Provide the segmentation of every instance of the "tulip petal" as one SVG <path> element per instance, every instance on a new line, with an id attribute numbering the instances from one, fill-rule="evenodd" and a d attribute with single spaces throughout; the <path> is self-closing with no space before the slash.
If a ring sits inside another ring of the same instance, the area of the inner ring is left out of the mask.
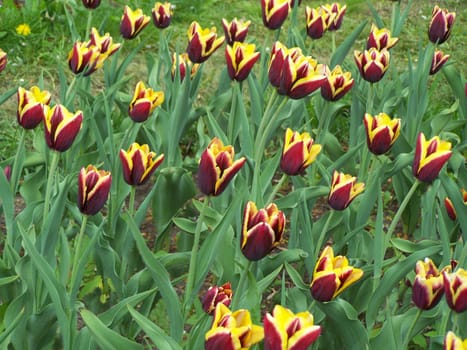
<path id="1" fill-rule="evenodd" d="M 313 327 L 308 327 L 301 330 L 295 333 L 289 340 L 287 350 L 301 350 L 306 349 L 318 338 L 321 333 L 321 326 L 311 326 Z"/>
<path id="2" fill-rule="evenodd" d="M 255 261 L 259 260 L 265 257 L 271 250 L 275 241 L 275 233 L 269 224 L 262 222 L 248 230 L 248 234 L 244 236 L 241 249 L 243 254 L 250 260 Z"/>

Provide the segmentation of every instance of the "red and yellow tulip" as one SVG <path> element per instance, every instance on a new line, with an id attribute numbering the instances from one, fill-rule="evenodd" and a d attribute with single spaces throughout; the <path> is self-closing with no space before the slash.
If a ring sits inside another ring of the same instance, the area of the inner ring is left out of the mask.
<path id="1" fill-rule="evenodd" d="M 154 24 L 157 28 L 162 29 L 166 28 L 170 25 L 173 13 L 172 6 L 172 4 L 168 2 L 160 3 L 162 2 L 156 2 L 152 10 L 152 19 Z"/>
<path id="2" fill-rule="evenodd" d="M 249 27 L 252 21 L 245 21 L 239 20 L 235 18 L 230 22 L 223 18 L 222 23 L 225 36 L 226 44 L 232 46 L 236 42 L 244 42 L 248 33 Z"/>
<path id="3" fill-rule="evenodd" d="M 67 110 L 65 106 L 59 104 L 51 108 L 45 107 L 46 110 L 44 118 L 45 133 L 45 137 L 48 147 L 56 151 L 63 152 L 70 148 L 82 126 L 83 115 L 81 111 L 79 111 L 72 113 Z"/>
<path id="4" fill-rule="evenodd" d="M 197 63 L 204 63 L 223 43 L 226 37 L 217 37 L 216 28 L 210 28 L 202 29 L 200 25 L 195 21 L 191 23 L 191 24 L 187 32 L 188 36 L 188 45 L 187 50 L 188 56 L 192 62 Z"/>
<path id="5" fill-rule="evenodd" d="M 354 58 L 360 73 L 363 78 L 367 81 L 373 83 L 377 82 L 382 79 L 389 66 L 390 56 L 389 51 L 384 48 L 380 51 L 375 48 L 371 48 L 362 52 L 356 50 L 354 53 Z"/>
<path id="6" fill-rule="evenodd" d="M 101 0 L 82 0 L 83 5 L 87 8 L 90 9 L 96 9 L 100 4 Z"/>
<path id="7" fill-rule="evenodd" d="M 110 172 L 103 170 L 98 170 L 94 165 L 89 165 L 85 168 L 82 168 L 78 177 L 78 207 L 81 212 L 86 215 L 95 215 L 102 209 L 108 197 L 112 181 Z"/>
<path id="8" fill-rule="evenodd" d="M 436 306 L 440 301 L 444 291 L 443 277 L 431 259 L 425 257 L 425 261 L 417 261 L 415 269 L 416 274 L 412 289 L 412 300 L 417 307 L 423 310 L 428 310 Z"/>
<path id="9" fill-rule="evenodd" d="M 385 153 L 389 150 L 400 134 L 401 124 L 401 120 L 397 118 L 392 119 L 385 113 L 380 113 L 374 117 L 367 113 L 364 115 L 364 124 L 366 131 L 367 144 L 370 151 L 376 155 L 380 155 Z"/>
<path id="10" fill-rule="evenodd" d="M 455 20 L 456 14 L 455 12 L 450 12 L 446 9 L 442 9 L 437 5 L 435 5 L 432 11 L 432 17 L 429 26 L 428 32 L 428 36 L 430 41 L 436 44 L 440 44 L 446 41 L 449 37 L 451 33 L 453 24 Z"/>
<path id="11" fill-rule="evenodd" d="M 262 16 L 263 23 L 268 29 L 273 30 L 280 28 L 286 19 L 289 13 L 290 6 L 289 0 L 261 0 L 261 4 Z"/>
<path id="12" fill-rule="evenodd" d="M 380 28 L 382 29 L 377 28 L 375 24 L 372 24 L 370 34 L 367 40 L 367 44 L 366 46 L 367 50 L 374 48 L 380 51 L 384 48 L 388 50 L 397 44 L 399 39 L 391 36 L 391 31 L 386 28 Z"/>
<path id="13" fill-rule="evenodd" d="M 164 100 L 164 94 L 162 91 L 156 92 L 150 88 L 146 88 L 145 84 L 141 81 L 139 81 L 136 86 L 134 93 L 133 98 L 129 106 L 128 113 L 131 119 L 136 122 L 142 122 L 146 121 L 156 108 L 162 104 Z"/>
<path id="14" fill-rule="evenodd" d="M 445 335 L 443 350 L 467 350 L 467 339 L 462 340 L 460 337 L 456 336 L 454 332 L 450 331 Z"/>
<path id="15" fill-rule="evenodd" d="M 447 61 L 449 59 L 450 55 L 444 55 L 444 53 L 440 50 L 436 49 L 433 56 L 431 65 L 430 70 L 430 75 L 433 75 L 437 73 L 444 65 Z"/>
<path id="16" fill-rule="evenodd" d="M 225 55 L 227 66 L 227 71 L 229 76 L 232 80 L 241 81 L 245 80 L 248 76 L 254 64 L 256 63 L 260 56 L 260 53 L 255 51 L 256 47 L 254 44 L 250 44 L 238 42 L 234 42 L 233 46 L 227 45 L 225 51 Z"/>
<path id="17" fill-rule="evenodd" d="M 21 87 L 18 88 L 17 97 L 18 102 L 17 113 L 17 121 L 24 129 L 32 129 L 41 123 L 45 116 L 45 106 L 49 104 L 51 99 L 51 94 L 47 91 L 41 91 L 37 86 L 33 86 L 29 91 Z"/>
<path id="18" fill-rule="evenodd" d="M 333 4 L 328 5 L 330 4 L 322 5 L 321 7 L 332 15 L 332 21 L 330 21 L 327 30 L 332 31 L 338 30 L 341 27 L 346 10 L 346 5 L 342 6 L 338 3 L 331 3 Z"/>
<path id="19" fill-rule="evenodd" d="M 112 55 L 120 48 L 121 44 L 118 43 L 114 44 L 112 38 L 109 33 L 105 33 L 102 37 L 99 33 L 97 29 L 93 27 L 91 30 L 89 43 L 88 41 L 87 46 L 89 47 L 96 46 L 99 50 L 101 55 L 106 55 L 106 58 Z"/>
<path id="20" fill-rule="evenodd" d="M 343 72 L 342 67 L 337 64 L 331 72 L 327 66 L 325 66 L 325 74 L 326 78 L 323 82 L 321 89 L 321 94 L 323 98 L 329 101 L 336 101 L 343 97 L 351 89 L 354 84 L 354 80 L 351 76 L 351 72 Z"/>
<path id="21" fill-rule="evenodd" d="M 173 53 L 172 58 L 172 65 L 171 72 L 172 80 L 174 80 L 178 66 L 179 73 L 180 77 L 180 81 L 183 81 L 185 77 L 187 72 L 190 74 L 190 79 L 195 76 L 200 66 L 199 64 L 193 63 L 190 60 L 187 53 L 183 53 L 178 55 L 175 53 Z"/>
<path id="22" fill-rule="evenodd" d="M 95 45 L 91 45 L 87 42 L 75 42 L 72 49 L 69 53 L 68 58 L 68 64 L 71 71 L 75 74 L 83 73 L 86 76 L 90 75 L 98 69 L 103 65 L 104 61 L 107 56 L 101 56 L 100 49 Z"/>
<path id="23" fill-rule="evenodd" d="M 463 268 L 459 268 L 455 271 L 450 273 L 447 271 L 443 271 L 444 286 L 444 290 L 448 306 L 453 310 L 458 313 L 463 312 L 467 310 L 467 270 L 461 269 Z"/>
<path id="24" fill-rule="evenodd" d="M 288 128 L 285 133 L 284 142 L 280 166 L 281 170 L 286 174 L 291 176 L 303 174 L 306 168 L 314 162 L 321 150 L 321 145 L 315 144 L 309 133 L 305 132 L 301 134 Z"/>
<path id="25" fill-rule="evenodd" d="M 150 21 L 150 17 L 143 14 L 143 11 L 139 8 L 134 11 L 128 6 L 124 6 L 124 12 L 121 18 L 120 27 L 120 32 L 123 38 L 128 39 L 133 39 L 147 26 Z"/>
<path id="26" fill-rule="evenodd" d="M 306 17 L 306 28 L 308 36 L 313 39 L 318 39 L 322 37 L 335 18 L 336 14 L 321 6 L 317 8 L 311 8 L 307 6 L 305 9 Z"/>
<path id="27" fill-rule="evenodd" d="M 133 186 L 141 185 L 148 181 L 150 177 L 161 164 L 164 159 L 164 154 L 158 155 L 150 150 L 148 144 L 140 145 L 135 142 L 129 147 L 128 151 L 121 149 L 119 155 L 121 160 L 123 171 L 123 176 L 126 183 Z"/>
<path id="28" fill-rule="evenodd" d="M 7 64 L 7 53 L 0 49 L 0 72 L 2 72 L 5 68 Z"/>
<path id="29" fill-rule="evenodd" d="M 233 294 L 231 284 L 229 281 L 220 286 L 211 286 L 203 297 L 201 303 L 204 311 L 209 314 L 213 314 L 216 308 L 217 304 L 221 303 L 228 307 L 230 306 Z"/>
<path id="30" fill-rule="evenodd" d="M 364 183 L 357 183 L 357 178 L 347 174 L 340 173 L 335 170 L 332 179 L 330 192 L 328 198 L 328 203 L 332 209 L 337 210 L 343 210 L 348 207 L 355 198 L 357 196 L 363 192 L 365 187 Z"/>

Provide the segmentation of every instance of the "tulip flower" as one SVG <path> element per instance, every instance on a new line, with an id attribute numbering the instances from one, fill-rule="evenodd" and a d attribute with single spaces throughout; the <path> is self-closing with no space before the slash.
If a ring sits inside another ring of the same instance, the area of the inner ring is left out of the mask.
<path id="1" fill-rule="evenodd" d="M 21 87 L 18 88 L 17 97 L 18 102 L 17 113 L 17 121 L 24 129 L 32 129 L 41 123 L 45 116 L 45 106 L 49 104 L 51 99 L 51 94 L 47 91 L 41 91 L 37 86 L 33 86 L 29 91 Z"/>
<path id="2" fill-rule="evenodd" d="M 455 271 L 456 272 L 448 273 L 448 271 L 443 271 L 444 287 L 444 291 L 446 296 L 446 300 L 449 307 L 456 312 L 459 313 L 463 312 L 467 310 L 467 270 L 460 268 Z"/>
<path id="3" fill-rule="evenodd" d="M 418 136 L 417 141 L 412 169 L 415 177 L 419 180 L 425 182 L 432 182 L 438 175 L 444 165 L 450 158 L 452 153 L 451 148 L 451 142 L 443 141 L 437 136 L 436 136 L 426 142 L 425 134 L 421 133 Z"/>
<path id="4" fill-rule="evenodd" d="M 205 350 L 231 350 L 248 349 L 255 344 L 260 342 L 264 337 L 264 331 L 262 327 L 252 323 L 250 312 L 248 310 L 242 309 L 233 312 L 226 306 L 222 303 L 218 303 L 215 310 L 213 323 L 211 329 L 205 334 Z"/>
<path id="5" fill-rule="evenodd" d="M 450 331 L 445 335 L 443 350 L 467 350 L 467 339 L 462 340 L 461 338 L 456 336 L 454 332 Z"/>
<path id="6" fill-rule="evenodd" d="M 261 4 L 262 16 L 263 23 L 268 29 L 273 30 L 280 28 L 286 19 L 289 13 L 290 6 L 289 0 L 261 0 Z"/>
<path id="7" fill-rule="evenodd" d="M 290 56 L 294 59 L 303 54 L 300 48 L 296 47 L 289 49 L 277 40 L 272 47 L 270 59 L 269 64 L 268 77 L 270 82 L 274 87 L 279 88 L 281 84 L 282 72 L 284 66 L 286 62 L 286 58 Z"/>
<path id="8" fill-rule="evenodd" d="M 372 24 L 370 34 L 368 38 L 366 47 L 367 49 L 374 48 L 380 51 L 384 48 L 388 50 L 394 46 L 395 46 L 399 39 L 391 37 L 391 32 L 385 28 L 377 29 L 376 25 Z"/>
<path id="9" fill-rule="evenodd" d="M 100 4 L 101 0 L 82 0 L 83 5 L 87 8 L 90 9 L 96 9 Z"/>
<path id="10" fill-rule="evenodd" d="M 313 9 L 307 6 L 305 10 L 306 16 L 306 28 L 308 36 L 313 39 L 318 39 L 322 37 L 335 18 L 336 14 L 329 11 L 322 7 L 314 8 Z"/>
<path id="11" fill-rule="evenodd" d="M 446 9 L 442 9 L 437 5 L 435 5 L 432 11 L 432 17 L 429 25 L 428 34 L 429 40 L 433 43 L 440 44 L 446 41 L 449 37 L 455 20 L 456 14 L 455 12 L 450 12 Z"/>
<path id="12" fill-rule="evenodd" d="M 7 56 L 6 52 L 4 52 L 1 48 L 0 51 L 0 72 L 2 72 L 5 68 L 7 64 Z"/>
<path id="13" fill-rule="evenodd" d="M 215 137 L 210 142 L 206 150 L 202 153 L 199 166 L 198 175 L 198 186 L 203 194 L 217 196 L 221 194 L 236 174 L 242 167 L 246 160 L 244 157 L 234 161 L 234 147 L 230 145 L 224 146 L 221 140 Z"/>
<path id="14" fill-rule="evenodd" d="M 285 174 L 293 176 L 303 174 L 306 168 L 314 162 L 321 150 L 321 145 L 315 144 L 309 133 L 305 132 L 301 134 L 295 132 L 288 128 L 285 133 L 284 142 L 281 161 L 280 164 L 281 169 Z"/>
<path id="15" fill-rule="evenodd" d="M 244 42 L 246 38 L 249 28 L 251 21 L 246 21 L 246 22 L 239 20 L 235 17 L 230 23 L 225 19 L 223 17 L 222 22 L 223 28 L 227 45 L 232 46 L 234 42 Z"/>
<path id="16" fill-rule="evenodd" d="M 400 134 L 401 124 L 401 119 L 392 119 L 385 113 L 380 113 L 374 117 L 367 113 L 364 115 L 364 124 L 366 131 L 367 144 L 370 151 L 376 155 L 380 155 L 385 153 L 389 150 Z"/>
<path id="17" fill-rule="evenodd" d="M 81 111 L 74 113 L 69 112 L 63 105 L 56 105 L 51 108 L 46 107 L 46 111 L 44 119 L 45 135 L 46 142 L 49 148 L 59 152 L 63 152 L 70 148 L 78 133 L 82 125 L 83 115 Z"/>
<path id="18" fill-rule="evenodd" d="M 221 286 L 212 286 L 208 289 L 201 302 L 204 311 L 212 316 L 216 308 L 217 304 L 221 303 L 228 307 L 230 306 L 233 294 L 231 284 L 230 282 L 226 282 Z"/>
<path id="19" fill-rule="evenodd" d="M 447 197 L 446 197 L 444 201 L 445 207 L 449 218 L 454 221 L 457 219 L 457 214 L 453 204 L 451 200 Z"/>
<path id="20" fill-rule="evenodd" d="M 89 45 L 89 43 L 83 42 L 75 42 L 72 49 L 69 53 L 68 58 L 68 64 L 70 69 L 74 74 L 78 74 L 83 72 L 84 76 L 88 76 L 94 72 L 102 66 L 107 55 L 101 55 L 99 47 L 95 45 Z"/>
<path id="21" fill-rule="evenodd" d="M 323 98 L 329 101 L 336 101 L 343 97 L 350 90 L 354 84 L 354 80 L 351 76 L 351 72 L 343 72 L 341 67 L 337 64 L 331 72 L 327 66 L 325 66 L 325 74 L 326 78 L 321 86 L 321 94 Z"/>
<path id="22" fill-rule="evenodd" d="M 96 46 L 99 50 L 101 56 L 105 54 L 105 58 L 112 56 L 120 47 L 122 45 L 118 43 L 114 44 L 112 38 L 109 33 L 106 33 L 101 37 L 97 29 L 93 27 L 91 30 L 89 43 L 87 43 L 87 47 L 91 47 Z"/>
<path id="23" fill-rule="evenodd" d="M 172 8 L 172 4 L 168 2 L 160 3 L 161 2 L 156 2 L 153 9 L 152 10 L 152 17 L 154 25 L 158 28 L 161 29 L 167 28 L 170 24 L 173 13 Z"/>
<path id="24" fill-rule="evenodd" d="M 183 81 L 188 70 L 190 74 L 190 78 L 193 78 L 196 74 L 200 66 L 199 64 L 192 63 L 189 58 L 187 53 L 183 53 L 178 55 L 175 53 L 173 53 L 172 58 L 172 65 L 171 72 L 172 80 L 174 80 L 178 64 L 178 66 L 180 77 L 180 81 Z"/>
<path id="25" fill-rule="evenodd" d="M 87 168 L 82 168 L 78 177 L 78 207 L 81 212 L 86 215 L 95 215 L 102 209 L 108 197 L 111 185 L 111 175 L 109 171 L 99 170 L 94 165 L 88 165 Z"/>
<path id="26" fill-rule="evenodd" d="M 306 311 L 295 314 L 290 310 L 277 304 L 273 310 L 272 316 L 269 312 L 263 317 L 264 331 L 264 350 L 306 350 L 317 339 L 321 332 L 321 327 L 314 324 L 314 317 L 310 312 Z"/>
<path id="27" fill-rule="evenodd" d="M 362 77 L 367 81 L 373 83 L 377 82 L 382 79 L 385 73 L 389 66 L 390 55 L 388 50 L 384 48 L 380 51 L 375 48 L 371 48 L 362 52 L 356 50 L 354 53 L 354 58 Z"/>
<path id="28" fill-rule="evenodd" d="M 341 27 L 346 10 L 346 5 L 342 6 L 338 3 L 332 3 L 331 5 L 325 4 L 327 5 L 322 5 L 321 7 L 332 15 L 332 21 L 329 21 L 329 24 L 327 30 L 331 31 L 335 31 L 339 29 Z"/>
<path id="29" fill-rule="evenodd" d="M 164 153 L 158 156 L 153 152 L 149 150 L 148 144 L 140 145 L 138 143 L 134 143 L 129 147 L 128 152 L 122 149 L 119 154 L 122 164 L 124 180 L 130 185 L 134 186 L 141 185 L 147 182 L 156 169 L 158 168 L 164 159 Z"/>
<path id="30" fill-rule="evenodd" d="M 449 59 L 450 55 L 444 55 L 444 53 L 440 50 L 436 49 L 433 56 L 431 65 L 430 70 L 430 75 L 433 75 L 437 73 L 444 65 L 447 61 Z"/>
<path id="31" fill-rule="evenodd" d="M 10 181 L 11 179 L 12 167 L 9 165 L 7 165 L 3 170 L 5 178 L 8 180 L 6 181 Z"/>
<path id="32" fill-rule="evenodd" d="M 188 56 L 192 62 L 197 63 L 203 63 L 224 43 L 225 37 L 217 38 L 216 28 L 206 29 L 202 29 L 200 25 L 195 21 L 191 23 L 187 33 L 189 41 L 187 49 Z"/>
<path id="33" fill-rule="evenodd" d="M 415 269 L 416 275 L 412 288 L 412 300 L 417 307 L 423 310 L 428 310 L 433 308 L 439 303 L 444 291 L 443 277 L 431 259 L 425 257 L 425 261 L 417 261 Z"/>
<path id="34" fill-rule="evenodd" d="M 120 32 L 124 39 L 134 39 L 148 24 L 150 20 L 150 17 L 143 14 L 143 12 L 141 9 L 137 9 L 134 11 L 128 6 L 124 6 L 124 12 L 121 18 L 120 28 Z"/>
<path id="35" fill-rule="evenodd" d="M 279 210 L 275 204 L 271 203 L 263 209 L 258 210 L 254 202 L 250 201 L 245 205 L 241 239 L 241 248 L 242 252 L 249 260 L 254 261 L 260 260 L 270 253 L 280 242 L 285 228 L 285 216 L 283 212 Z"/>
<path id="36" fill-rule="evenodd" d="M 313 274 L 313 279 L 310 286 L 311 293 L 314 299 L 323 302 L 329 301 L 333 299 L 341 293 L 348 287 L 359 280 L 363 275 L 363 270 L 349 265 L 348 260 L 345 256 L 338 256 L 334 257 L 334 253 L 331 246 L 326 246 L 323 250 L 315 266 Z"/>
<path id="37" fill-rule="evenodd" d="M 350 203 L 354 200 L 356 196 L 363 192 L 365 187 L 364 183 L 357 183 L 357 178 L 347 174 L 340 173 L 335 170 L 333 174 L 331 185 L 331 189 L 328 198 L 328 203 L 332 209 L 337 210 L 343 210 L 348 207 Z"/>
<path id="38" fill-rule="evenodd" d="M 227 69 L 229 76 L 232 80 L 241 81 L 245 80 L 248 76 L 254 64 L 256 63 L 260 56 L 260 52 L 255 52 L 255 48 L 256 48 L 254 44 L 250 44 L 238 42 L 234 42 L 233 46 L 227 45 L 225 51 L 225 56 L 227 64 Z"/>
<path id="39" fill-rule="evenodd" d="M 162 104 L 164 100 L 164 94 L 162 91 L 156 92 L 150 88 L 146 88 L 144 83 L 141 81 L 139 81 L 136 86 L 132 101 L 131 101 L 129 106 L 128 113 L 131 119 L 135 122 L 142 122 L 146 121 L 156 108 Z"/>

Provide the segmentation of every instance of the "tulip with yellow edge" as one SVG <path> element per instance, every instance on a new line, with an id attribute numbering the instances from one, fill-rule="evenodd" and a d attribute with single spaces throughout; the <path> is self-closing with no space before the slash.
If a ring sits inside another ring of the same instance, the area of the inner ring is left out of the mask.
<path id="1" fill-rule="evenodd" d="M 141 185 L 147 182 L 151 176 L 164 160 L 164 154 L 158 155 L 154 152 L 150 151 L 148 144 L 140 145 L 135 142 L 129 147 L 128 151 L 121 149 L 119 155 L 121 160 L 123 171 L 123 176 L 126 183 L 133 186 Z"/>
<path id="2" fill-rule="evenodd" d="M 443 271 L 444 286 L 444 290 L 448 306 L 454 311 L 458 313 L 461 313 L 467 310 L 467 270 L 459 268 L 455 271 L 450 273 L 447 271 Z"/>
<path id="3" fill-rule="evenodd" d="M 17 121 L 24 129 L 33 129 L 43 121 L 46 109 L 45 106 L 49 104 L 51 99 L 51 94 L 47 91 L 41 91 L 38 86 L 33 86 L 29 91 L 21 87 L 18 88 L 17 97 L 18 102 L 17 111 Z"/>
<path id="4" fill-rule="evenodd" d="M 415 269 L 416 274 L 412 289 L 412 300 L 419 309 L 426 310 L 432 309 L 434 307 L 439 303 L 444 292 L 443 276 L 430 258 L 425 258 L 425 261 L 417 261 Z"/>
<path id="5" fill-rule="evenodd" d="M 127 4 L 124 8 L 124 12 L 121 18 L 120 27 L 120 32 L 123 38 L 128 39 L 133 39 L 147 26 L 150 21 L 150 17 L 145 15 L 141 9 L 137 9 L 133 11 Z"/>
<path id="6" fill-rule="evenodd" d="M 365 125 L 367 143 L 369 150 L 376 155 L 380 155 L 389 151 L 389 150 L 400 134 L 401 124 L 401 120 L 397 118 L 392 119 L 385 113 L 380 113 L 374 117 L 368 113 L 365 113 L 364 120 L 364 127 Z"/>
<path id="7" fill-rule="evenodd" d="M 227 45 L 232 45 L 236 42 L 244 42 L 246 38 L 249 28 L 251 21 L 245 21 L 239 20 L 235 17 L 230 23 L 223 17 L 222 23 L 225 36 Z"/>
<path id="8" fill-rule="evenodd" d="M 354 51 L 354 58 L 360 73 L 363 78 L 367 81 L 373 83 L 377 82 L 382 79 L 384 75 L 389 67 L 390 55 L 388 50 L 384 48 L 380 51 L 373 47 L 369 49 L 362 52 L 358 51 L 359 50 Z"/>
<path id="9" fill-rule="evenodd" d="M 429 26 L 428 30 L 428 34 L 429 40 L 433 43 L 437 44 L 441 44 L 446 41 L 449 37 L 451 33 L 452 29 L 456 16 L 456 12 L 450 12 L 446 9 L 442 9 L 437 5 L 435 5 L 432 11 L 432 17 Z"/>
<path id="10" fill-rule="evenodd" d="M 172 6 L 172 4 L 168 2 L 160 3 L 162 2 L 156 2 L 152 10 L 152 17 L 154 25 L 158 28 L 161 29 L 167 28 L 170 25 L 173 13 Z"/>
<path id="11" fill-rule="evenodd" d="M 129 106 L 128 113 L 131 119 L 136 122 L 142 122 L 146 121 L 156 108 L 162 104 L 164 100 L 164 93 L 161 91 L 157 92 L 150 88 L 146 88 L 145 84 L 141 81 L 139 81 L 136 86 L 134 93 L 133 98 Z"/>
<path id="12" fill-rule="evenodd" d="M 384 48 L 389 49 L 396 45 L 399 39 L 391 36 L 391 32 L 387 28 L 383 28 L 379 29 L 375 24 L 372 24 L 370 34 L 367 40 L 367 47 L 366 45 L 367 50 L 373 47 L 380 51 Z"/>
<path id="13" fill-rule="evenodd" d="M 49 148 L 59 152 L 63 152 L 70 148 L 82 126 L 83 114 L 80 110 L 74 113 L 70 112 L 64 105 L 56 105 L 50 109 L 47 105 L 44 120 L 44 129 L 46 142 Z"/>
<path id="14" fill-rule="evenodd" d="M 314 141 L 308 132 L 301 133 L 301 134 L 288 128 L 285 133 L 284 142 L 280 166 L 281 170 L 286 174 L 291 176 L 303 174 L 308 166 L 310 166 L 316 159 L 322 148 L 322 146 L 318 144 L 314 144 Z"/>
<path id="15" fill-rule="evenodd" d="M 325 99 L 329 101 L 337 101 L 350 91 L 350 90 L 354 84 L 354 80 L 352 77 L 350 72 L 344 72 L 340 66 L 336 65 L 331 72 L 327 66 L 325 66 L 325 74 L 326 78 L 323 82 L 321 86 L 321 96 Z"/>
<path id="16" fill-rule="evenodd" d="M 234 42 L 233 46 L 227 45 L 225 51 L 225 55 L 227 66 L 227 71 L 229 76 L 232 80 L 241 81 L 245 80 L 248 76 L 254 65 L 260 57 L 260 53 L 255 50 L 256 46 L 254 44 L 250 44 L 238 42 Z"/>
<path id="17" fill-rule="evenodd" d="M 462 340 L 461 338 L 457 336 L 454 332 L 450 331 L 445 335 L 443 350 L 467 350 L 467 339 Z"/>
<path id="18" fill-rule="evenodd" d="M 360 194 L 364 191 L 365 186 L 364 183 L 357 183 L 357 178 L 350 175 L 339 172 L 335 170 L 332 177 L 331 186 L 330 192 L 328 198 L 328 203 L 332 209 L 337 210 L 343 210 L 348 207 L 353 200 Z"/>
<path id="19" fill-rule="evenodd" d="M 290 5 L 289 0 L 261 0 L 261 4 L 262 16 L 263 23 L 268 29 L 273 30 L 280 28 L 286 19 L 289 13 Z"/>
<path id="20" fill-rule="evenodd" d="M 188 38 L 188 45 L 187 50 L 188 56 L 192 62 L 197 63 L 203 63 L 224 43 L 225 37 L 217 37 L 216 28 L 208 28 L 204 29 L 195 21 L 191 23 L 191 24 L 187 32 Z"/>

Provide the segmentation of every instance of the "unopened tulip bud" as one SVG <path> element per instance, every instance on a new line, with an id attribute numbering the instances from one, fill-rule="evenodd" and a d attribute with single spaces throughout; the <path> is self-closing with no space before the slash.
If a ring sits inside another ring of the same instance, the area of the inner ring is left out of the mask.
<path id="1" fill-rule="evenodd" d="M 178 68 L 180 77 L 180 81 L 183 81 L 188 71 L 191 80 L 195 76 L 201 64 L 192 63 L 189 58 L 187 53 L 183 53 L 178 55 L 175 53 L 173 53 L 172 58 L 172 65 L 171 72 L 172 80 L 174 80 L 176 73 L 178 64 Z"/>
<path id="2" fill-rule="evenodd" d="M 82 0 L 83 5 L 87 8 L 90 9 L 96 9 L 100 4 L 101 0 Z"/>
<path id="3" fill-rule="evenodd" d="M 432 11 L 432 17 L 429 26 L 428 32 L 428 36 L 430 41 L 436 44 L 440 44 L 446 41 L 449 37 L 455 20 L 456 14 L 455 12 L 450 12 L 446 9 L 442 9 L 437 5 L 435 5 Z"/>
<path id="4" fill-rule="evenodd" d="M 431 65 L 430 70 L 430 75 L 433 75 L 437 73 L 444 65 L 447 61 L 449 59 L 450 55 L 444 55 L 444 53 L 440 50 L 436 49 L 433 56 Z"/>
<path id="5" fill-rule="evenodd" d="M 158 156 L 153 152 L 149 150 L 148 144 L 140 145 L 137 143 L 133 143 L 127 151 L 122 149 L 119 153 L 122 165 L 124 178 L 125 182 L 133 186 L 141 185 L 147 182 L 151 176 L 160 165 L 164 159 L 164 155 L 162 154 Z"/>
<path id="6" fill-rule="evenodd" d="M 49 148 L 59 152 L 64 152 L 70 148 L 82 126 L 83 115 L 81 111 L 74 113 L 69 112 L 63 105 L 56 105 L 51 108 L 46 107 L 46 111 L 44 121 L 46 142 Z"/>
<path id="7" fill-rule="evenodd" d="M 318 39 L 322 37 L 334 19 L 336 14 L 329 11 L 322 7 L 314 8 L 313 9 L 307 6 L 305 10 L 306 14 L 306 28 L 308 36 L 313 39 Z"/>
<path id="8" fill-rule="evenodd" d="M 156 2 L 153 9 L 152 10 L 152 17 L 154 25 L 158 28 L 161 29 L 167 28 L 170 24 L 173 13 L 172 8 L 172 4 L 168 2 L 163 3 L 157 2 Z"/>
<path id="9" fill-rule="evenodd" d="M 386 113 L 381 113 L 373 117 L 370 114 L 366 113 L 364 117 L 364 124 L 366 131 L 367 144 L 370 151 L 378 156 L 385 153 L 389 150 L 400 134 L 401 123 L 401 119 L 391 119 Z"/>
<path id="10" fill-rule="evenodd" d="M 361 75 L 366 81 L 373 83 L 377 82 L 382 79 L 389 66 L 390 55 L 388 50 L 384 48 L 380 52 L 376 48 L 371 48 L 363 52 L 357 51 L 354 52 L 354 58 Z"/>
<path id="11" fill-rule="evenodd" d="M 449 218 L 454 221 L 457 219 L 457 214 L 453 204 L 451 200 L 447 197 L 446 197 L 444 201 L 445 207 Z"/>

